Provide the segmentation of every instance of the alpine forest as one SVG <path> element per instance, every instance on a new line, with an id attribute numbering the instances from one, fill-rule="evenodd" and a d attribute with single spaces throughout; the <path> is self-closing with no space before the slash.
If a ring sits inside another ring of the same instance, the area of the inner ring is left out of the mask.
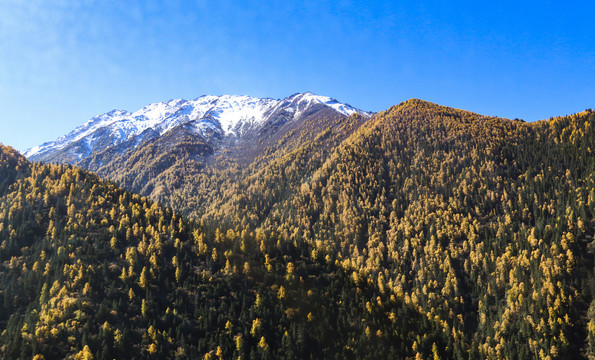
<path id="1" fill-rule="evenodd" d="M 105 146 L 80 158 L 71 154 L 82 145 L 63 148 L 43 159 L 27 158 L 8 146 L 0 146 L 0 359 L 459 359 L 595 359 L 595 112 L 591 110 L 532 123 L 486 116 L 412 99 L 373 115 L 329 102 L 304 109 L 295 99 L 300 116 L 285 110 L 268 110 L 266 127 L 236 127 L 234 138 L 210 129 L 214 118 L 205 118 L 200 137 L 190 122 L 160 133 L 147 131 L 117 148 Z"/>

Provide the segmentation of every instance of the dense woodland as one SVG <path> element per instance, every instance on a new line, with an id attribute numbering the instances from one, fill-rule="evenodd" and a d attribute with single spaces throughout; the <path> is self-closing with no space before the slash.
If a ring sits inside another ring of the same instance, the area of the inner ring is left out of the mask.
<path id="1" fill-rule="evenodd" d="M 595 155 L 595 111 L 531 123 L 488 117 L 412 99 L 366 121 L 356 116 L 304 124 L 271 143 L 249 161 L 223 149 L 189 170 L 193 153 L 181 144 L 177 151 L 187 154 L 167 161 L 156 151 L 137 154 L 135 165 L 155 169 L 160 160 L 167 168 L 145 197 L 72 166 L 31 163 L 9 147 L 0 148 L 0 357 L 18 359 L 202 358 L 207 359 L 399 359 L 595 359 Z M 201 144 L 187 144 L 202 152 Z"/>

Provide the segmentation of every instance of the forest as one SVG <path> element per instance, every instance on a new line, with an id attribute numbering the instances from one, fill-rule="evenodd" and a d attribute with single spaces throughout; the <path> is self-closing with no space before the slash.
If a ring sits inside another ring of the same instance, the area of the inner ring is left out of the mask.
<path id="1" fill-rule="evenodd" d="M 143 190 L 139 174 L 123 173 L 112 181 L 70 165 L 32 163 L 10 147 L 0 146 L 0 359 L 148 359 L 595 359 L 595 155 L 595 113 L 591 110 L 532 123 L 486 116 L 412 99 L 391 108 L 364 122 L 359 116 L 308 123 L 265 145 L 260 153 L 249 159 L 233 153 L 215 152 L 206 162 L 194 163 L 187 149 L 203 150 L 202 144 L 182 144 L 166 156 L 140 149 L 133 157 L 136 169 L 149 179 L 152 170 L 164 166 L 158 180 Z"/>

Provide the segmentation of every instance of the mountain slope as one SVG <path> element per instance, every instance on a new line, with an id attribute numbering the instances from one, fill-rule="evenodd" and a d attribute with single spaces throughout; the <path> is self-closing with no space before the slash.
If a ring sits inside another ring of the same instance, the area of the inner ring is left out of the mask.
<path id="1" fill-rule="evenodd" d="M 345 141 L 300 189 L 300 193 L 285 202 L 275 205 L 262 226 L 271 230 L 282 223 L 294 241 L 308 241 L 322 256 L 326 254 L 364 279 L 372 279 L 409 304 L 440 319 L 447 331 L 472 340 L 479 345 L 482 357 L 495 358 L 551 357 L 578 358 L 586 346 L 586 309 L 593 298 L 593 234 L 595 227 L 595 157 L 593 153 L 595 113 L 591 112 L 530 124 L 486 117 L 417 100 L 411 100 L 376 116 Z"/>
<path id="2" fill-rule="evenodd" d="M 480 358 L 580 358 L 595 348 L 593 308 L 594 274 L 595 157 L 593 153 L 595 112 L 586 112 L 531 124 L 484 116 L 413 99 L 378 114 L 315 163 L 298 151 L 293 152 L 226 187 L 217 189 L 218 202 L 190 202 L 201 208 L 203 222 L 219 222 L 231 218 L 244 224 L 251 224 L 290 243 L 312 248 L 311 256 L 340 266 L 358 281 L 377 284 L 384 297 L 394 296 L 440 322 L 447 333 L 473 343 L 465 350 L 455 347 L 459 354 L 475 353 Z M 293 179 L 290 195 L 277 195 L 286 179 Z M 291 175 L 309 165 L 309 171 L 295 178 Z M 432 343 L 417 342 L 421 349 L 431 349 Z"/>
<path id="3" fill-rule="evenodd" d="M 0 194 L 2 194 L 16 179 L 21 171 L 25 170 L 29 165 L 28 161 L 23 156 L 13 149 L 0 144 Z"/>
<path id="4" fill-rule="evenodd" d="M 245 228 L 238 231 L 190 222 L 143 197 L 125 191 L 93 174 L 70 166 L 29 164 L 13 150 L 3 147 L 0 151 L 0 167 L 14 174 L 14 181 L 0 195 L 0 357 L 16 359 L 142 358 L 301 358 L 413 356 L 412 343 L 422 335 L 443 347 L 447 338 L 419 312 L 397 300 L 384 308 L 402 317 L 397 321 L 377 320 L 378 313 L 367 311 L 368 303 L 377 296 L 373 286 L 355 285 L 350 277 L 332 265 L 308 259 L 308 250 L 287 245 L 278 249 L 262 247 L 261 243 L 276 243 L 268 235 Z"/>

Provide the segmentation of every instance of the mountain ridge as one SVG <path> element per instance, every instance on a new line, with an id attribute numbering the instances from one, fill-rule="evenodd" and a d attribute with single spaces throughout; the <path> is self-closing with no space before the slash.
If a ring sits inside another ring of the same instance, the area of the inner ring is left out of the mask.
<path id="1" fill-rule="evenodd" d="M 150 138 L 163 135 L 177 126 L 192 124 L 197 135 L 207 140 L 213 137 L 238 137 L 262 127 L 267 123 L 284 122 L 300 119 L 310 108 L 321 105 L 345 116 L 358 113 L 369 118 L 373 113 L 360 110 L 329 97 L 316 95 L 310 92 L 292 94 L 284 99 L 258 98 L 242 95 L 223 95 L 219 96 L 203 95 L 193 100 L 175 99 L 164 102 L 150 104 L 132 113 L 128 111 L 115 109 L 94 117 L 58 139 L 33 147 L 23 152 L 25 156 L 35 161 L 66 163 L 74 163 L 112 147 L 125 147 L 120 151 L 133 148 Z"/>

